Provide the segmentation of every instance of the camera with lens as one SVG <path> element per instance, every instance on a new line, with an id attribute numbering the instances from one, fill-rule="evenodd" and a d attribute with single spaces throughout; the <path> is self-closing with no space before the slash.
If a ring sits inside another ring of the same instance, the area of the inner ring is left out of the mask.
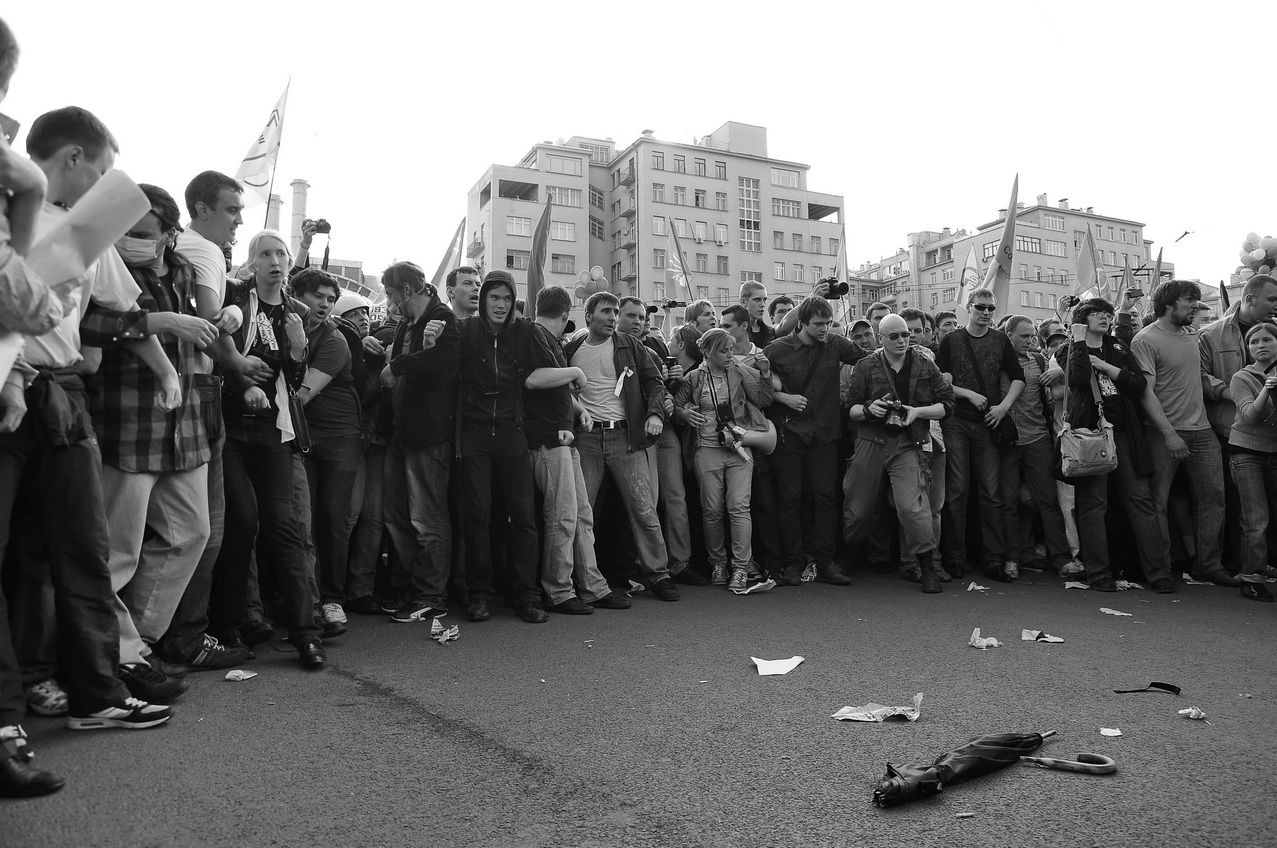
<path id="1" fill-rule="evenodd" d="M 720 446 L 726 450 L 733 450 L 749 463 L 751 457 L 746 452 L 743 442 L 745 430 L 734 422 L 730 404 L 724 401 L 718 404 L 716 411 L 716 427 Z"/>
<path id="2" fill-rule="evenodd" d="M 677 308 L 686 308 L 689 302 L 673 300 L 666 300 L 663 304 L 664 308 L 668 309 Z"/>
<path id="3" fill-rule="evenodd" d="M 827 277 L 818 281 L 818 285 L 823 283 L 828 285 L 828 289 L 824 297 L 827 299 L 838 299 L 849 294 L 849 285 L 843 282 L 839 282 L 836 277 Z"/>
<path id="4" fill-rule="evenodd" d="M 311 220 L 314 226 L 317 234 L 331 234 L 331 224 L 325 218 Z"/>
<path id="5" fill-rule="evenodd" d="M 882 399 L 887 408 L 886 412 L 883 417 L 883 425 L 886 432 L 891 435 L 897 435 L 905 430 L 905 414 L 904 404 L 899 400 L 888 395 Z"/>

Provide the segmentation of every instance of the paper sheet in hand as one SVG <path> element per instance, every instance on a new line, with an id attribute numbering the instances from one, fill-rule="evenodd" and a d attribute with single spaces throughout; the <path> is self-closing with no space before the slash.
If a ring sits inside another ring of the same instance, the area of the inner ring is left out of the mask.
<path id="1" fill-rule="evenodd" d="M 784 675 L 791 671 L 804 661 L 804 656 L 795 656 L 788 659 L 776 660 L 768 660 L 752 657 L 750 659 L 756 664 L 759 676 Z"/>
<path id="2" fill-rule="evenodd" d="M 913 698 L 912 706 L 900 706 L 892 707 L 871 703 L 856 707 L 845 706 L 830 717 L 842 721 L 881 722 L 894 717 L 903 718 L 911 722 L 917 721 L 920 716 L 920 707 L 923 697 L 923 693 L 917 693 Z"/>
<path id="3" fill-rule="evenodd" d="M 123 171 L 113 170 L 101 178 L 56 225 L 31 248 L 26 261 L 50 287 L 55 287 L 81 275 L 150 209 L 150 203 L 139 187 Z"/>

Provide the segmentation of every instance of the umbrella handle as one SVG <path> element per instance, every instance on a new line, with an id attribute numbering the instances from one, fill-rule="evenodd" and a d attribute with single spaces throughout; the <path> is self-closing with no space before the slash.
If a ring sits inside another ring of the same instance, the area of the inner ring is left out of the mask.
<path id="1" fill-rule="evenodd" d="M 1114 773 L 1117 769 L 1115 761 L 1107 756 L 1090 753 L 1077 753 L 1072 760 L 1068 759 L 1037 757 L 1021 757 L 1021 761 L 1043 768 L 1071 771 L 1087 774 L 1101 775 Z"/>

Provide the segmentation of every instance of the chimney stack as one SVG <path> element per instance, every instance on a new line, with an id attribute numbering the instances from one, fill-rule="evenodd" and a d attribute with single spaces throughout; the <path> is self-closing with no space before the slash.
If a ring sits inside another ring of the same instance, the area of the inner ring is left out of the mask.
<path id="1" fill-rule="evenodd" d="M 1045 206 L 1049 205 L 1049 201 L 1048 194 L 1044 193 L 1037 196 L 1037 205 L 1041 206 Z"/>
<path id="2" fill-rule="evenodd" d="M 282 200 L 279 194 L 271 194 L 269 200 L 266 221 L 266 225 L 267 229 L 279 230 Z"/>
<path id="3" fill-rule="evenodd" d="M 306 217 L 307 209 L 307 195 L 310 184 L 303 179 L 299 178 L 290 182 L 293 190 L 291 209 L 291 225 L 290 242 L 293 255 L 297 254 L 300 248 L 302 224 Z"/>
<path id="4" fill-rule="evenodd" d="M 1068 198 L 1060 198 L 1058 205 L 1059 209 L 1068 211 L 1070 208 Z"/>

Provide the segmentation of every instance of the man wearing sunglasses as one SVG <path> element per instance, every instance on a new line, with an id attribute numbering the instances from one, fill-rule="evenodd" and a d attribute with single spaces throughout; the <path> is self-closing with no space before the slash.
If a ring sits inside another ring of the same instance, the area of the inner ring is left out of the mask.
<path id="1" fill-rule="evenodd" d="M 989 428 L 1000 424 L 1025 387 L 1024 372 L 1007 335 L 993 328 L 996 299 L 991 291 L 982 287 L 971 292 L 967 302 L 968 326 L 950 333 L 942 340 L 936 364 L 952 384 L 956 402 L 955 413 L 943 422 L 946 451 L 946 495 L 942 551 L 947 571 L 958 578 L 968 570 L 966 544 L 967 505 L 973 457 L 980 500 L 980 516 L 986 576 L 1005 581 L 1015 578 L 1004 570 L 1003 510 L 1000 489 L 1000 453 Z M 1010 386 L 999 401 L 1004 374 Z"/>

